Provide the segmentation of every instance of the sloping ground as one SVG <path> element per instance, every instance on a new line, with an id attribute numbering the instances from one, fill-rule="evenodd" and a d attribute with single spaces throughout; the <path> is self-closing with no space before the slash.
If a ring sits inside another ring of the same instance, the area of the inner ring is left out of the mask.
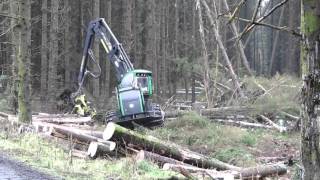
<path id="1" fill-rule="evenodd" d="M 288 134 L 282 134 L 276 131 L 271 130 L 251 129 L 247 129 L 236 127 L 217 124 L 209 121 L 209 120 L 194 113 L 190 113 L 171 121 L 167 121 L 164 126 L 153 131 L 148 131 L 151 135 L 159 137 L 164 140 L 171 141 L 189 148 L 193 150 L 231 164 L 242 167 L 247 167 L 271 162 L 284 161 L 297 162 L 299 158 L 299 132 L 295 132 Z M 292 166 L 288 176 L 292 179 L 296 173 L 296 166 Z"/>

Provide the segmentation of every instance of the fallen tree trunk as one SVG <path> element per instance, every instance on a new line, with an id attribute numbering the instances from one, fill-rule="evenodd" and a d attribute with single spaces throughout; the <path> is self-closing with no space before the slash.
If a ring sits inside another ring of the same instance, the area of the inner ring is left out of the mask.
<path id="1" fill-rule="evenodd" d="M 91 142 L 88 148 L 87 155 L 92 158 L 94 158 L 98 156 L 98 155 L 102 155 L 112 151 L 115 149 L 116 145 L 116 143 L 114 142 L 103 143 L 99 142 Z"/>
<path id="2" fill-rule="evenodd" d="M 139 148 L 144 150 L 151 151 L 155 153 L 181 161 L 185 163 L 200 167 L 207 168 L 216 168 L 220 170 L 229 170 L 227 169 L 235 170 L 239 170 L 240 168 L 223 162 L 213 158 L 210 158 L 200 154 L 181 147 L 175 144 L 170 143 L 162 141 L 152 136 L 140 134 L 140 133 L 130 130 L 113 123 L 108 123 L 108 124 L 104 132 L 105 132 L 106 136 L 105 135 L 102 137 L 106 137 L 114 130 L 111 140 L 126 144 L 130 143 L 139 146 Z M 108 138 L 104 139 L 107 140 Z"/>
<path id="3" fill-rule="evenodd" d="M 48 132 L 50 134 L 49 130 L 50 131 L 51 129 L 49 128 L 53 127 L 59 129 L 66 129 L 75 133 L 80 133 L 86 135 L 92 136 L 94 137 L 102 140 L 103 138 L 103 132 L 99 131 L 84 129 L 80 129 L 75 127 L 63 126 L 55 124 L 40 122 L 33 122 L 33 124 L 36 128 L 37 132 L 44 132 L 44 133 Z"/>
<path id="4" fill-rule="evenodd" d="M 256 128 L 269 129 L 273 129 L 273 127 L 271 126 L 266 125 L 258 123 L 252 123 L 240 121 L 228 120 L 215 119 L 211 119 L 209 120 L 215 122 L 220 123 L 226 125 L 237 126 L 247 128 Z"/>
<path id="5" fill-rule="evenodd" d="M 205 116 L 216 116 L 223 115 L 221 116 L 232 115 L 247 115 L 254 112 L 254 109 L 252 108 L 247 107 L 243 106 L 232 106 L 230 107 L 222 107 L 218 108 L 204 109 L 200 110 L 200 115 Z"/>
<path id="6" fill-rule="evenodd" d="M 218 171 L 211 169 L 205 169 L 196 167 L 188 166 L 173 164 L 166 163 L 163 167 L 163 170 L 170 170 L 175 171 L 180 173 L 182 170 L 191 173 L 197 173 L 201 172 L 204 175 L 208 175 L 213 179 L 234 179 L 234 174 L 238 173 L 234 171 Z"/>
<path id="7" fill-rule="evenodd" d="M 88 157 L 87 152 L 78 150 L 77 149 L 73 149 L 72 148 L 71 153 L 72 156 L 84 159 Z"/>
<path id="8" fill-rule="evenodd" d="M 167 163 L 172 164 L 176 164 L 188 166 L 192 167 L 193 166 L 184 163 L 180 161 L 174 159 L 159 155 L 159 154 L 154 153 L 142 150 L 140 150 L 137 154 L 135 160 L 136 158 L 136 161 L 148 160 L 154 162 L 155 162 L 160 166 L 162 166 Z"/>
<path id="9" fill-rule="evenodd" d="M 82 130 L 74 128 L 61 126 L 60 125 L 45 123 L 34 123 L 37 124 L 39 126 L 46 127 L 44 128 L 50 127 L 50 129 L 47 134 L 55 136 L 53 135 L 57 134 L 60 135 L 59 137 L 62 135 L 66 136 L 65 138 L 71 137 L 71 135 L 73 139 L 77 139 L 80 141 L 87 143 L 89 143 L 93 141 L 99 142 L 107 144 L 112 143 L 101 138 L 98 138 L 103 136 L 101 135 L 103 134 L 95 131 Z M 97 137 L 96 137 L 92 135 L 96 135 Z M 91 134 L 91 135 L 88 134 L 92 133 Z"/>
<path id="10" fill-rule="evenodd" d="M 189 112 L 190 111 L 185 111 L 177 110 L 175 111 L 166 111 L 165 114 L 165 118 L 173 118 L 180 117 Z"/>
<path id="11" fill-rule="evenodd" d="M 238 171 L 218 171 L 210 169 L 206 169 L 195 167 L 186 166 L 173 164 L 168 164 L 168 163 L 163 166 L 164 171 L 165 170 L 171 170 L 179 172 L 180 169 L 183 169 L 188 172 L 193 173 L 199 172 L 206 173 L 212 178 L 226 178 L 247 179 L 258 179 L 269 176 L 273 176 L 282 175 L 286 173 L 287 173 L 287 168 L 283 165 L 278 164 L 272 165 L 258 166 L 256 167 L 244 168 Z"/>
<path id="12" fill-rule="evenodd" d="M 242 169 L 239 173 L 235 175 L 235 178 L 250 179 L 261 178 L 269 176 L 282 175 L 287 173 L 287 167 L 283 164 L 275 164 L 273 165 L 263 165 L 255 167 L 245 168 Z"/>
<path id="13" fill-rule="evenodd" d="M 60 116 L 62 117 L 56 116 L 44 116 L 40 117 L 42 116 L 33 116 L 33 121 L 37 121 L 51 123 L 55 123 L 59 124 L 66 123 L 74 123 L 78 124 L 83 123 L 92 123 L 93 121 L 91 117 L 66 117 Z"/>
<path id="14" fill-rule="evenodd" d="M 271 120 L 263 115 L 260 115 L 260 117 L 271 125 L 272 125 L 272 127 L 282 133 L 282 132 L 286 132 L 287 131 L 286 127 L 280 126 L 275 123 Z"/>

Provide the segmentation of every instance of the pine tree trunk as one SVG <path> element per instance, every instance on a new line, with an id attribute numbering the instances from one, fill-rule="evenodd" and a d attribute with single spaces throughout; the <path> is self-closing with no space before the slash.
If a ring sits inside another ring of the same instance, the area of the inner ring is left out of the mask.
<path id="1" fill-rule="evenodd" d="M 14 27 L 18 29 L 17 30 L 18 42 L 16 52 L 16 56 L 18 64 L 18 74 L 19 82 L 18 91 L 19 121 L 29 123 L 32 119 L 31 115 L 30 92 L 30 79 L 31 49 L 31 4 L 30 0 L 19 0 L 19 12 L 17 22 L 17 26 Z"/>
<path id="2" fill-rule="evenodd" d="M 320 76 L 319 69 L 320 71 L 320 53 L 319 49 L 320 21 L 320 2 L 317 0 L 302 0 L 301 28 L 302 32 L 305 35 L 301 47 L 301 61 L 302 73 L 304 77 L 304 86 L 302 90 L 303 106 L 302 112 L 301 137 L 301 160 L 305 170 L 304 175 L 304 180 L 315 180 L 320 178 L 320 149 L 319 144 L 320 140 L 319 131 L 319 110 L 320 100 L 318 95 L 320 91 L 320 86 L 319 82 Z"/>
<path id="3" fill-rule="evenodd" d="M 92 79 L 93 96 L 98 100 L 100 93 L 100 86 L 99 79 Z M 96 19 L 100 17 L 100 0 L 93 0 L 93 6 L 92 11 L 93 9 L 93 15 L 92 19 Z M 100 45 L 99 47 L 100 42 L 96 39 L 94 44 L 93 47 L 93 48 L 94 55 L 98 64 L 100 61 Z M 93 68 L 96 69 L 96 67 Z"/>
<path id="4" fill-rule="evenodd" d="M 41 75 L 40 79 L 41 87 L 40 85 L 41 99 L 41 103 L 43 104 L 41 107 L 44 112 L 47 109 L 45 105 L 44 104 L 46 101 L 48 97 L 47 98 L 48 86 L 47 82 L 48 80 L 48 7 L 47 0 L 43 0 L 42 3 L 42 9 L 41 7 L 42 13 L 42 21 L 41 40 L 41 51 L 40 49 L 41 55 Z"/>
<path id="5" fill-rule="evenodd" d="M 51 14 L 50 35 L 50 44 L 49 55 L 48 84 L 48 109 L 51 113 L 55 112 L 57 108 L 56 105 L 56 98 L 58 90 L 58 68 L 58 60 L 59 56 L 58 51 L 58 18 L 59 14 L 58 10 L 59 6 L 59 1 L 52 0 L 51 3 Z"/>
<path id="6" fill-rule="evenodd" d="M 18 30 L 17 28 L 13 28 L 12 33 L 10 33 L 10 39 L 13 45 L 10 54 L 10 58 L 12 62 L 11 73 L 12 74 L 11 77 L 9 103 L 10 109 L 14 115 L 18 113 L 18 68 L 16 56 L 18 47 L 18 40 L 16 35 L 18 34 Z M 11 16 L 15 16 L 19 13 L 18 10 L 18 0 L 13 0 L 8 2 L 10 2 L 10 14 Z M 15 26 L 16 22 L 16 20 L 12 18 L 10 21 L 10 27 L 11 27 Z"/>

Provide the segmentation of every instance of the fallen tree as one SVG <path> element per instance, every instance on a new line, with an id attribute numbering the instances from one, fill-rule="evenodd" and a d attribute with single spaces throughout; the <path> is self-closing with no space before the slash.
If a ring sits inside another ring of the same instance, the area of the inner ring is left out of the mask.
<path id="1" fill-rule="evenodd" d="M 180 161 L 174 159 L 159 155 L 159 154 L 154 153 L 143 150 L 140 150 L 137 154 L 135 158 L 137 162 L 144 160 L 148 160 L 156 163 L 160 166 L 162 166 L 167 163 L 174 164 L 184 165 L 187 166 L 192 166 L 187 164 L 186 164 Z"/>
<path id="2" fill-rule="evenodd" d="M 181 165 L 165 163 L 163 167 L 164 170 L 171 170 L 175 171 L 180 172 L 181 170 L 182 169 L 189 172 L 190 173 L 195 173 L 200 172 L 208 174 L 211 178 L 225 178 L 246 179 L 259 179 L 268 176 L 273 176 L 282 175 L 286 173 L 287 173 L 287 169 L 285 165 L 279 164 L 269 165 L 259 166 L 247 168 L 243 168 L 237 171 L 218 171 L 210 169 L 206 169 Z"/>
<path id="3" fill-rule="evenodd" d="M 108 137 L 113 133 L 111 140 L 116 141 L 120 143 L 124 143 L 125 145 L 130 143 L 135 145 L 141 149 L 149 151 L 168 157 L 172 158 L 176 160 L 181 161 L 188 164 L 204 168 L 215 168 L 219 170 L 239 170 L 240 168 L 223 162 L 216 159 L 207 157 L 198 153 L 190 151 L 191 150 L 186 149 L 174 144 L 162 141 L 152 136 L 140 134 L 140 133 L 130 130 L 113 123 L 108 123 L 104 133 L 103 137 Z M 104 138 L 105 140 L 109 140 L 108 138 Z"/>
<path id="4" fill-rule="evenodd" d="M 229 125 L 242 127 L 247 128 L 255 128 L 253 129 L 257 128 L 268 129 L 273 129 L 273 127 L 271 126 L 266 125 L 258 123 L 252 123 L 241 121 L 230 120 L 229 118 L 229 120 L 215 119 L 210 119 L 210 121 L 220 123 L 225 125 Z"/>

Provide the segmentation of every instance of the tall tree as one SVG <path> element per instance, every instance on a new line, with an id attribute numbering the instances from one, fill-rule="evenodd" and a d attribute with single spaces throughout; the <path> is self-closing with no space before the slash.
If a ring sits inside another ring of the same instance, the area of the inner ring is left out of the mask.
<path id="1" fill-rule="evenodd" d="M 14 27 L 17 37 L 16 52 L 15 56 L 18 63 L 18 78 L 19 80 L 18 91 L 19 121 L 24 122 L 31 122 L 32 116 L 31 118 L 30 89 L 30 66 L 31 58 L 30 54 L 31 50 L 31 0 L 19 0 L 17 4 L 18 6 L 18 12 L 16 22 L 16 26 Z"/>
<path id="2" fill-rule="evenodd" d="M 302 0 L 301 29 L 304 36 L 301 51 L 301 61 L 302 73 L 304 76 L 304 85 L 302 93 L 303 99 L 303 107 L 302 111 L 303 113 L 301 135 L 301 159 L 305 170 L 304 175 L 304 180 L 315 180 L 320 178 L 320 149 L 319 144 L 320 140 L 319 131 L 320 119 L 316 116 L 320 115 L 317 113 L 320 103 L 319 95 L 320 89 L 320 53 L 319 49 L 320 39 L 320 1 L 316 0 Z"/>
<path id="3" fill-rule="evenodd" d="M 42 21 L 41 40 L 41 50 L 40 48 L 41 56 L 41 78 L 40 83 L 41 83 L 40 87 L 41 93 L 41 98 L 42 102 L 46 102 L 47 96 L 47 91 L 48 83 L 47 85 L 48 75 L 48 7 L 47 0 L 43 0 L 42 3 L 42 9 L 41 7 L 42 15 Z M 42 106 L 42 110 L 46 110 L 46 106 Z"/>
<path id="4" fill-rule="evenodd" d="M 49 66 L 48 73 L 48 93 L 49 99 L 48 101 L 49 111 L 53 112 L 56 111 L 56 98 L 58 90 L 58 62 L 59 58 L 58 47 L 58 28 L 59 23 L 58 19 L 59 13 L 59 1 L 53 0 L 51 2 L 51 14 L 50 35 L 50 42 L 49 63 L 48 68 Z"/>

